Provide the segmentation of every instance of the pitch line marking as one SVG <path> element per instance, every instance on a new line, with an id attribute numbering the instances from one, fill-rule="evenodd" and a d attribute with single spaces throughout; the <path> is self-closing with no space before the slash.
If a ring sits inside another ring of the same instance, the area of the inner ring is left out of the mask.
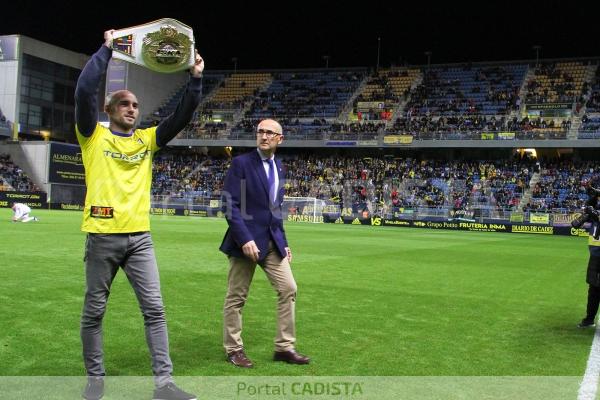
<path id="1" fill-rule="evenodd" d="M 595 400 L 598 389 L 598 383 L 600 376 L 600 330 L 597 326 L 594 336 L 587 364 L 586 370 L 580 385 L 577 400 Z"/>

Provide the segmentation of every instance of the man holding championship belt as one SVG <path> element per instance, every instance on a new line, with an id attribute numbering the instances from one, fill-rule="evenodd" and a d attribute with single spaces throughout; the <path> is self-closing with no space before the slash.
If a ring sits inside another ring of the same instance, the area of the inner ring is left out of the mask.
<path id="1" fill-rule="evenodd" d="M 102 322 L 112 282 L 119 268 L 123 269 L 136 295 L 144 320 L 146 339 L 151 356 L 156 388 L 153 395 L 154 400 L 167 400 L 172 399 L 191 400 L 197 397 L 179 389 L 174 383 L 172 376 L 173 368 L 169 353 L 168 335 L 157 265 L 149 226 L 150 189 L 152 178 L 152 161 L 154 153 L 169 142 L 187 125 L 200 101 L 204 63 L 200 55 L 196 52 L 188 83 L 175 111 L 157 126 L 145 129 L 134 129 L 139 115 L 139 107 L 137 97 L 129 90 L 119 90 L 107 96 L 103 107 L 109 118 L 108 129 L 98 123 L 98 101 L 100 86 L 112 54 L 114 30 L 104 32 L 105 42 L 86 64 L 78 80 L 75 93 L 76 134 L 81 148 L 87 187 L 82 229 L 87 235 L 85 250 L 86 291 L 81 321 L 81 334 L 84 362 L 88 378 L 83 397 L 87 399 L 100 399 L 104 393 L 104 376 Z"/>

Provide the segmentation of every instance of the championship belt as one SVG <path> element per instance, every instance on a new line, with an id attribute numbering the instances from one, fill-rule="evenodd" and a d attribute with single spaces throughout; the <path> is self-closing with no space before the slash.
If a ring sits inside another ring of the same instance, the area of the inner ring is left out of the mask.
<path id="1" fill-rule="evenodd" d="M 166 18 L 145 24 L 113 31 L 113 58 L 122 60 L 143 66 L 154 71 L 164 73 L 171 73 L 191 68 L 195 63 L 195 49 L 193 32 L 192 28 L 174 19 Z"/>

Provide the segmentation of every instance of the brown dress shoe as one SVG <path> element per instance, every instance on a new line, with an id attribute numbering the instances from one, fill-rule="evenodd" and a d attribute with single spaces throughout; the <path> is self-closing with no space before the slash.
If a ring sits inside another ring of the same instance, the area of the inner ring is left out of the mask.
<path id="1" fill-rule="evenodd" d="M 243 348 L 242 350 L 234 351 L 230 353 L 227 354 L 227 361 L 238 367 L 245 368 L 252 368 L 253 364 L 251 360 L 247 358 L 245 354 Z"/>
<path id="2" fill-rule="evenodd" d="M 281 352 L 277 351 L 274 354 L 273 361 L 284 361 L 291 364 L 309 364 L 310 358 L 299 353 L 294 350 L 285 351 Z"/>

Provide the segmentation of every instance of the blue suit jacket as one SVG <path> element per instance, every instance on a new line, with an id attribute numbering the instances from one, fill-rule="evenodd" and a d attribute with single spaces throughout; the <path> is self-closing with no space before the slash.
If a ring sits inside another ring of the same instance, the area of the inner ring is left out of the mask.
<path id="1" fill-rule="evenodd" d="M 274 242 L 276 248 L 283 259 L 287 254 L 285 249 L 288 245 L 283 225 L 281 207 L 283 201 L 285 173 L 279 160 L 275 159 L 279 180 L 277 199 L 274 204 L 269 200 L 267 176 L 261 159 L 256 148 L 252 151 L 234 158 L 228 171 L 225 179 L 222 197 L 222 207 L 229 226 L 219 250 L 228 255 L 238 257 L 245 257 L 240 247 L 249 241 L 254 240 L 259 250 L 259 262 L 265 258 L 267 254 L 270 240 Z"/>

